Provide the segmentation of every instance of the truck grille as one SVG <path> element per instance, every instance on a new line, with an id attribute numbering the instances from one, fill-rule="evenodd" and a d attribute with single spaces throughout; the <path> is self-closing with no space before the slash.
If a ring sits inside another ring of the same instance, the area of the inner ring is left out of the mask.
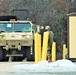
<path id="1" fill-rule="evenodd" d="M 20 45 L 20 41 L 18 40 L 10 40 L 6 41 L 6 43 L 9 47 L 10 48 L 18 48 L 18 45 Z"/>

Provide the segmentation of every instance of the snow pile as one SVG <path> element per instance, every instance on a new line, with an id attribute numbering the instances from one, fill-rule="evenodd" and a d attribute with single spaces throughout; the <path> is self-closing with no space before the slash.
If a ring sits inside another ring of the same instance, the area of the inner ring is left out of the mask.
<path id="1" fill-rule="evenodd" d="M 48 63 L 45 59 L 45 61 L 42 61 L 36 64 L 25 64 L 14 66 L 13 70 L 11 71 L 18 72 L 35 72 L 33 73 L 38 72 L 76 72 L 76 65 L 69 60 L 58 60 L 55 62 Z"/>

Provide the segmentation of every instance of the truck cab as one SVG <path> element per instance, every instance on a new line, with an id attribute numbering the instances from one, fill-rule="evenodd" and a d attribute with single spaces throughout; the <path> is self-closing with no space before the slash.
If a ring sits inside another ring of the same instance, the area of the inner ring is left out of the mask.
<path id="1" fill-rule="evenodd" d="M 34 51 L 32 47 L 33 46 L 33 40 L 34 40 L 34 32 L 35 32 L 35 30 L 37 30 L 37 28 L 36 28 L 37 26 L 33 26 L 32 22 L 31 21 L 0 21 L 0 51 L 1 53 L 0 53 L 0 57 L 1 59 L 0 60 L 4 60 L 5 59 L 6 60 L 5 58 L 7 58 L 7 57 L 18 57 L 19 58 L 19 57 L 22 57 L 24 59 L 24 58 L 27 58 L 27 60 L 29 61 L 29 60 L 34 60 Z M 35 30 L 33 28 L 35 28 Z M 33 31 L 34 30 L 34 32 Z"/>

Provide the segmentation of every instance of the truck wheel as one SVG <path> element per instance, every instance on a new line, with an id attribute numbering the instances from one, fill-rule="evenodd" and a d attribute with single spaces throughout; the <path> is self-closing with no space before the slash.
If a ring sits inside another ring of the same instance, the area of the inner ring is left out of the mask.
<path id="1" fill-rule="evenodd" d="M 27 47 L 27 61 L 34 61 L 34 54 L 35 53 L 31 54 L 31 47 Z"/>
<path id="2" fill-rule="evenodd" d="M 0 61 L 4 60 L 3 59 L 3 51 L 1 46 L 0 48 Z"/>
<path id="3" fill-rule="evenodd" d="M 28 47 L 27 48 L 27 61 L 31 61 L 31 53 L 30 55 L 31 51 L 30 53 L 31 50 L 30 49 L 32 48 Z"/>
<path id="4" fill-rule="evenodd" d="M 35 61 L 35 51 L 34 46 L 34 42 L 33 40 L 32 51 L 32 58 L 31 56 L 32 61 Z"/>
<path id="5" fill-rule="evenodd" d="M 27 47 L 23 47 L 22 51 L 23 57 L 23 59 L 25 59 L 27 55 L 27 49 L 26 51 Z"/>
<path id="6" fill-rule="evenodd" d="M 7 51 L 3 50 L 3 59 L 4 61 L 8 61 L 8 57 L 6 57 Z"/>

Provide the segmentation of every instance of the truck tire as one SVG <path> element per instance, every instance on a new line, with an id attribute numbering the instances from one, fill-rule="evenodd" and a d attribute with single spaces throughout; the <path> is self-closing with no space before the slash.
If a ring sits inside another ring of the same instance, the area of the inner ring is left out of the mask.
<path id="1" fill-rule="evenodd" d="M 32 61 L 35 61 L 35 51 L 34 46 L 34 42 L 33 40 L 32 51 L 33 49 L 32 54 L 32 58 L 31 56 Z"/>
<path id="2" fill-rule="evenodd" d="M 34 51 L 32 55 L 31 54 L 31 47 L 27 47 L 27 61 L 34 61 Z"/>
<path id="3" fill-rule="evenodd" d="M 1 46 L 0 48 L 0 61 L 4 60 L 3 59 L 3 51 Z"/>
<path id="4" fill-rule="evenodd" d="M 3 50 L 3 61 L 8 61 L 8 57 L 6 56 L 7 52 L 6 50 Z"/>
<path id="5" fill-rule="evenodd" d="M 31 54 L 30 49 L 32 48 L 28 47 L 27 48 L 27 61 L 31 61 L 31 55 L 30 52 Z"/>
<path id="6" fill-rule="evenodd" d="M 22 51 L 23 57 L 23 59 L 25 59 L 27 55 L 27 49 L 26 51 L 27 47 L 23 47 Z"/>

